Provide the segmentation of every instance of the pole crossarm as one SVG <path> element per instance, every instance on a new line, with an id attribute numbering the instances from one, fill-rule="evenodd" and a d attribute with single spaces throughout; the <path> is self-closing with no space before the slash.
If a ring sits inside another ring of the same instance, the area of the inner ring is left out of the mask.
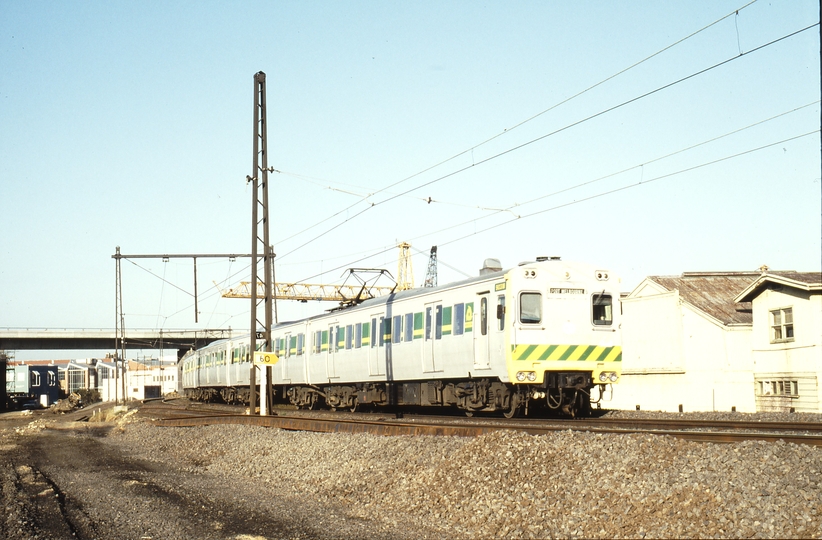
<path id="1" fill-rule="evenodd" d="M 137 254 L 127 255 L 118 253 L 110 256 L 115 259 L 128 259 L 149 258 L 160 259 L 183 258 L 248 258 L 252 256 L 251 254 Z"/>

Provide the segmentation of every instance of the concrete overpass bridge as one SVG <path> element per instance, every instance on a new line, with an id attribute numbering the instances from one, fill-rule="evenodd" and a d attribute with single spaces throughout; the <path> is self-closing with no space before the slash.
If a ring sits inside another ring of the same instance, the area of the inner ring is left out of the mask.
<path id="1" fill-rule="evenodd" d="M 116 331 L 112 329 L 55 329 L 33 328 L 0 328 L 0 350 L 107 350 L 114 351 L 118 348 Z M 202 347 L 214 341 L 231 337 L 232 329 L 167 330 L 125 329 L 125 349 L 176 349 L 182 353 L 190 349 Z M 233 336 L 244 333 L 234 331 Z"/>

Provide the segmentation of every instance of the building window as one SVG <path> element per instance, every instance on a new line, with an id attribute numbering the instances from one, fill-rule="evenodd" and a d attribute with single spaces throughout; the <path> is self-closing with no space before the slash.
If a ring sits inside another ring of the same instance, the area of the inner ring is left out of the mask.
<path id="1" fill-rule="evenodd" d="M 783 308 L 771 311 L 771 343 L 790 341 L 794 341 L 794 330 L 792 312 L 792 308 Z"/>
<path id="2" fill-rule="evenodd" d="M 766 396 L 770 395 L 775 396 L 787 396 L 798 397 L 798 381 L 792 380 L 766 380 L 762 381 L 758 381 L 759 396 Z"/>

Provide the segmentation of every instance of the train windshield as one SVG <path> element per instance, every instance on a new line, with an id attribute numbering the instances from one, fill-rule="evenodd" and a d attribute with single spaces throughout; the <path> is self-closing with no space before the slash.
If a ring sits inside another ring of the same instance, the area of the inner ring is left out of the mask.
<path id="1" fill-rule="evenodd" d="M 542 295 L 539 293 L 522 293 L 520 296 L 520 321 L 523 323 L 527 323 L 536 324 L 541 322 L 541 310 L 542 304 L 541 299 Z"/>

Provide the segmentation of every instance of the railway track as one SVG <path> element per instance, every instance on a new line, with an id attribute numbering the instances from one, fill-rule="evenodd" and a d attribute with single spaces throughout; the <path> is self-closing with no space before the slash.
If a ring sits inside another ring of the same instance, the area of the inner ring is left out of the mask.
<path id="1" fill-rule="evenodd" d="M 270 416 L 238 414 L 238 407 L 230 407 L 174 404 L 153 402 L 142 405 L 140 414 L 151 417 L 156 425 L 170 427 L 186 427 L 217 424 L 239 424 L 279 428 L 289 430 L 331 433 L 369 433 L 379 435 L 477 436 L 499 430 L 515 430 L 537 435 L 566 430 L 608 434 L 635 434 L 666 435 L 690 441 L 720 443 L 731 443 L 752 440 L 781 441 L 822 447 L 822 424 L 807 422 L 739 422 L 683 419 L 638 419 L 594 418 L 581 420 L 525 419 L 506 420 L 494 417 L 478 417 L 470 418 L 408 414 L 401 415 L 348 413 L 324 411 L 281 410 Z"/>

